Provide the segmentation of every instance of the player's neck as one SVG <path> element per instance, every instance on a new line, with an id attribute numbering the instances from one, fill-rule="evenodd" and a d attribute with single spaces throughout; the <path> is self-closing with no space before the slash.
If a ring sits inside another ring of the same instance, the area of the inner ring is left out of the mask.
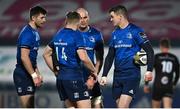
<path id="1" fill-rule="evenodd" d="M 88 31 L 90 27 L 88 26 L 84 28 L 79 27 L 78 30 L 82 32 L 87 32 Z"/>
<path id="2" fill-rule="evenodd" d="M 36 30 L 37 28 L 37 26 L 35 25 L 36 24 L 31 21 L 29 23 L 29 24 L 32 28 Z"/>
<path id="3" fill-rule="evenodd" d="M 169 49 L 168 48 L 164 48 L 160 50 L 163 52 L 161 53 L 168 53 L 169 51 Z"/>
<path id="4" fill-rule="evenodd" d="M 126 28 L 129 24 L 128 20 L 125 20 L 121 22 L 118 26 L 122 29 Z"/>
<path id="5" fill-rule="evenodd" d="M 75 31 L 77 30 L 77 26 L 75 25 L 68 24 L 65 26 L 65 28 L 69 28 Z"/>

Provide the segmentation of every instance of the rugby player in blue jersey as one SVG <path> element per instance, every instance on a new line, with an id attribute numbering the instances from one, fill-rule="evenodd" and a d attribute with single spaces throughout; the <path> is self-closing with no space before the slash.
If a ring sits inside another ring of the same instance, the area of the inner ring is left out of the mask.
<path id="1" fill-rule="evenodd" d="M 46 21 L 46 13 L 47 13 L 45 9 L 39 6 L 35 6 L 30 9 L 30 20 L 28 24 L 22 29 L 19 35 L 17 42 L 17 56 L 16 54 L 17 62 L 16 67 L 14 71 L 13 77 L 16 89 L 21 101 L 22 107 L 27 108 L 33 108 L 34 106 L 34 96 L 36 88 L 40 86 L 42 82 L 42 77 L 39 72 L 37 65 L 37 59 L 38 51 L 40 44 L 40 37 L 38 32 L 37 29 L 43 26 L 43 25 Z"/>
<path id="2" fill-rule="evenodd" d="M 85 8 L 80 8 L 76 11 L 80 14 L 81 18 L 79 28 L 79 30 L 84 38 L 86 43 L 85 44 L 86 48 L 85 46 L 88 55 L 95 66 L 97 72 L 95 73 L 98 75 L 101 69 L 103 63 L 104 47 L 104 43 L 103 38 L 101 32 L 94 28 L 89 25 L 89 16 L 87 10 L 83 9 Z M 88 84 L 88 80 L 93 79 L 90 74 L 91 74 L 89 70 L 85 67 L 83 66 L 84 71 L 83 72 L 85 81 L 87 81 L 87 86 L 89 87 L 90 91 L 89 90 L 91 97 L 92 95 L 91 101 L 92 107 L 95 108 L 99 108 L 103 107 L 103 104 L 101 91 L 100 87 L 99 82 L 95 81 L 95 83 L 94 85 Z M 95 54 L 95 59 L 94 57 Z M 95 60 L 96 58 L 96 62 Z"/>
<path id="3" fill-rule="evenodd" d="M 46 62 L 48 66 L 55 74 L 57 79 L 56 83 L 59 94 L 61 100 L 65 101 L 65 106 L 68 108 L 76 108 L 74 107 L 81 108 L 89 108 L 91 107 L 91 103 L 87 85 L 86 85 L 84 80 L 83 77 L 83 71 L 81 67 L 80 62 L 82 61 L 85 66 L 90 70 L 92 76 L 96 78 L 96 73 L 95 75 L 96 70 L 93 64 L 89 58 L 85 49 L 85 45 L 84 40 L 82 36 L 79 31 L 77 31 L 80 20 L 80 15 L 76 12 L 68 12 L 66 16 L 66 23 L 64 28 L 60 29 L 54 37 L 53 39 L 48 45 L 45 50 L 43 55 Z M 59 66 L 59 71 L 57 72 L 53 66 L 53 64 L 52 55 L 54 51 L 56 51 L 57 59 Z"/>
<path id="4" fill-rule="evenodd" d="M 152 79 L 153 62 L 154 52 L 151 45 L 144 32 L 141 28 L 131 23 L 129 23 L 127 9 L 123 6 L 121 4 L 110 9 L 109 13 L 111 18 L 110 19 L 112 22 L 114 26 L 116 26 L 115 30 L 112 32 L 112 36 L 109 45 L 109 50 L 106 58 L 105 61 L 103 72 L 100 84 L 105 85 L 107 81 L 107 75 L 112 65 L 114 59 L 115 61 L 114 65 L 115 65 L 113 82 L 113 86 L 112 93 L 115 100 L 118 108 L 128 108 L 139 86 L 140 80 L 140 66 L 135 64 L 134 62 L 134 58 L 135 54 L 143 48 L 144 50 L 147 54 L 147 72 L 146 72 L 144 77 L 145 81 L 151 81 Z"/>

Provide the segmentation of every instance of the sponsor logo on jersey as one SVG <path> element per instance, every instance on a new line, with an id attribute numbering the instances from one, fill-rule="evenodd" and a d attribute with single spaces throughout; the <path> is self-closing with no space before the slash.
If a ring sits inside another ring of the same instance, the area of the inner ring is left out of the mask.
<path id="1" fill-rule="evenodd" d="M 168 84 L 169 81 L 167 76 L 163 76 L 161 79 L 161 83 L 165 85 Z"/>
<path id="2" fill-rule="evenodd" d="M 115 45 L 115 48 L 131 48 L 132 46 L 132 44 L 118 44 L 120 45 Z"/>
<path id="3" fill-rule="evenodd" d="M 93 48 L 91 47 L 85 47 L 86 50 L 93 50 Z"/>
<path id="4" fill-rule="evenodd" d="M 38 50 L 38 47 L 35 47 L 32 49 L 37 50 Z"/>
<path id="5" fill-rule="evenodd" d="M 127 37 L 128 39 L 132 39 L 132 34 L 131 33 L 127 33 Z"/>

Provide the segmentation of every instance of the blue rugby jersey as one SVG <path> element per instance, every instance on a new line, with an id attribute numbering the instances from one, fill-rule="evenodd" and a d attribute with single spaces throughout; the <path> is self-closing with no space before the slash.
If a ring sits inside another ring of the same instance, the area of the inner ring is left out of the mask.
<path id="1" fill-rule="evenodd" d="M 120 73 L 115 73 L 115 77 L 122 76 L 132 77 L 140 77 L 140 74 L 135 72 L 139 71 L 137 70 L 141 70 L 133 63 L 133 58 L 135 54 L 139 51 L 140 51 L 141 47 L 140 46 L 147 41 L 148 41 L 145 34 L 143 30 L 135 25 L 130 23 L 126 28 L 122 29 L 118 27 L 112 32 L 112 36 L 111 39 L 109 43 L 109 47 L 111 47 L 115 48 L 115 72 L 122 72 Z M 135 71 L 133 73 L 131 69 L 135 69 Z M 130 73 L 129 71 L 130 69 Z M 126 73 L 123 73 L 124 72 Z"/>
<path id="2" fill-rule="evenodd" d="M 32 65 L 35 69 L 37 63 L 36 59 L 37 60 L 38 51 L 40 44 L 40 37 L 38 31 L 34 29 L 33 29 L 29 24 L 25 26 L 21 31 L 18 38 L 17 43 L 17 56 L 16 54 L 17 61 L 17 65 L 19 66 L 23 66 L 23 64 L 21 58 L 21 48 L 26 48 L 30 49 L 30 55 L 29 53 L 30 60 L 32 64 Z"/>
<path id="3" fill-rule="evenodd" d="M 85 47 L 88 55 L 92 62 L 95 63 L 94 60 L 95 62 L 94 56 L 96 48 L 97 50 L 100 44 L 100 47 L 102 44 L 102 47 L 104 42 L 103 39 L 101 32 L 94 28 L 89 26 L 90 27 L 88 31 L 84 32 L 81 32 L 81 34 L 83 37 L 85 41 Z M 85 78 L 86 79 L 89 75 L 88 69 L 84 67 L 84 72 L 83 70 Z"/>
<path id="4" fill-rule="evenodd" d="M 101 32 L 92 27 L 90 27 L 88 31 L 84 32 L 81 32 L 81 34 L 85 40 L 85 47 L 87 51 L 87 53 L 93 63 L 94 63 L 94 50 L 97 49 L 98 49 L 98 45 L 101 44 L 103 44 L 103 38 L 101 33 L 99 33 Z"/>
<path id="5" fill-rule="evenodd" d="M 54 37 L 52 41 L 50 42 L 49 46 L 56 51 L 57 59 L 59 63 L 60 67 L 60 75 L 62 76 L 58 76 L 62 79 L 67 80 L 71 80 L 76 78 L 82 78 L 82 71 L 80 67 L 80 60 L 77 53 L 77 50 L 81 48 L 84 48 L 84 40 L 79 31 L 75 31 L 69 28 L 61 28 Z"/>

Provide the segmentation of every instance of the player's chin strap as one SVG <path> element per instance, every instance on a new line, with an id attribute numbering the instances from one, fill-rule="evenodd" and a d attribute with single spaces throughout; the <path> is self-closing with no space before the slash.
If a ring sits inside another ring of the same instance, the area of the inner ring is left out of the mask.
<path id="1" fill-rule="evenodd" d="M 103 97 L 101 96 L 99 96 L 92 99 L 92 105 L 94 105 L 95 107 L 95 105 L 103 103 Z"/>

